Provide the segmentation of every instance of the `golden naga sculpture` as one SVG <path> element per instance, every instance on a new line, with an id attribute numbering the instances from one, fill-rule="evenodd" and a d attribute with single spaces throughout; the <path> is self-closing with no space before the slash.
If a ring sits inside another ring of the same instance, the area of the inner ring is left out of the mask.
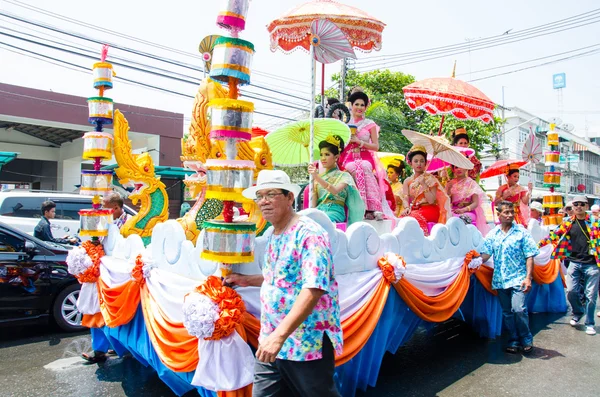
<path id="1" fill-rule="evenodd" d="M 121 185 L 134 188 L 129 198 L 135 206 L 140 202 L 139 212 L 134 216 L 129 218 L 121 229 L 121 234 L 126 237 L 132 234 L 139 234 L 146 246 L 150 243 L 152 231 L 155 225 L 168 219 L 168 196 L 164 184 L 155 175 L 154 163 L 149 153 L 137 154 L 132 154 L 132 145 L 128 136 L 129 126 L 127 120 L 119 110 L 115 110 L 113 123 L 114 131 L 114 149 L 115 157 L 118 167 L 115 171 Z"/>
<path id="2" fill-rule="evenodd" d="M 207 77 L 201 83 L 195 98 L 189 131 L 182 140 L 182 154 L 181 158 L 185 167 L 193 170 L 197 173 L 183 181 L 197 199 L 190 211 L 183 217 L 176 220 L 184 227 L 187 239 L 195 242 L 199 234 L 204 221 L 218 217 L 223 209 L 221 200 L 211 199 L 205 200 L 206 180 L 206 171 L 203 163 L 208 159 L 226 159 L 225 151 L 222 142 L 211 140 L 210 135 L 211 125 L 207 115 L 208 104 L 211 100 L 228 97 L 228 90 L 219 83 Z M 264 137 L 257 137 L 248 142 L 238 143 L 238 154 L 236 159 L 254 161 L 256 165 L 255 178 L 261 169 L 273 169 L 271 152 Z M 257 227 L 260 232 L 266 225 L 253 201 L 243 203 L 244 210 L 249 213 L 249 220 L 257 223 Z"/>

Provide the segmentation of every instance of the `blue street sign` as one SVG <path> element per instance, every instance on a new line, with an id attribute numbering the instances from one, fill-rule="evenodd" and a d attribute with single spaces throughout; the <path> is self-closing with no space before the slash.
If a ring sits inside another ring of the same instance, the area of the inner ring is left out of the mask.
<path id="1" fill-rule="evenodd" d="M 566 74 L 564 73 L 553 74 L 553 88 L 556 89 L 561 89 L 566 87 Z"/>

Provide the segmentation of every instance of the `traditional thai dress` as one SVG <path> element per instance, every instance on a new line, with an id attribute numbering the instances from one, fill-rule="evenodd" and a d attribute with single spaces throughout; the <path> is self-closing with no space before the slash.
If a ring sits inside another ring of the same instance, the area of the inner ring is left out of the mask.
<path id="1" fill-rule="evenodd" d="M 429 233 L 428 223 L 441 223 L 445 224 L 451 210 L 449 197 L 437 179 L 429 173 L 425 172 L 422 175 L 414 179 L 405 180 L 404 184 L 409 183 L 409 199 L 408 197 L 410 212 L 408 216 L 416 219 L 427 237 Z M 433 204 L 429 204 L 425 198 L 424 191 L 434 186 L 437 186 L 436 200 Z"/>
<path id="2" fill-rule="evenodd" d="M 348 186 L 336 195 L 331 194 L 319 184 L 317 184 L 317 191 L 318 195 L 316 208 L 326 213 L 330 220 L 335 223 L 341 223 L 345 222 L 349 225 L 355 222 L 362 221 L 364 217 L 365 205 L 355 185 L 353 177 L 347 172 L 341 171 L 336 167 L 320 175 L 320 177 L 333 186 L 343 183 Z M 310 202 L 306 199 L 305 204 Z"/>
<path id="3" fill-rule="evenodd" d="M 403 183 L 398 180 L 397 182 L 393 183 L 391 183 L 392 190 L 395 198 L 396 204 L 395 216 L 400 217 L 404 209 L 402 197 L 403 197 Z"/>
<path id="4" fill-rule="evenodd" d="M 354 143 L 349 143 L 341 154 L 338 163 L 341 167 L 350 173 L 356 182 L 356 186 L 366 206 L 366 211 L 383 211 L 383 200 L 385 189 L 385 171 L 375 157 L 375 152 L 359 146 Z M 380 128 L 374 121 L 368 119 L 364 119 L 357 123 L 351 120 L 350 124 L 357 125 L 356 137 L 366 143 L 372 143 L 370 130 L 374 127 L 378 135 Z"/>
<path id="5" fill-rule="evenodd" d="M 486 199 L 486 194 L 476 182 L 468 176 L 462 179 L 455 178 L 448 182 L 446 188 L 451 200 L 452 215 L 456 217 L 465 216 L 470 218 L 472 224 L 476 226 L 479 231 L 485 236 L 489 230 L 482 206 Z M 472 196 L 477 195 L 479 199 L 479 204 L 474 210 L 462 213 L 463 214 L 456 214 L 455 210 L 470 206 L 473 202 Z"/>
<path id="6" fill-rule="evenodd" d="M 522 197 L 527 196 L 528 189 L 518 185 L 518 189 L 515 190 L 516 193 L 504 200 L 512 202 L 514 205 L 515 216 L 514 221 L 526 227 L 527 227 L 529 222 L 530 214 L 530 210 L 528 205 L 522 203 Z M 509 188 L 508 184 L 504 184 L 498 188 L 496 197 L 502 198 L 503 193 Z"/>

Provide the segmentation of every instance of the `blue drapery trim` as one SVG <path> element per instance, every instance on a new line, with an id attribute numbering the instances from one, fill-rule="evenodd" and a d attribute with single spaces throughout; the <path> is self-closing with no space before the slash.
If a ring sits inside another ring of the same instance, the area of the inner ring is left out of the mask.
<path id="1" fill-rule="evenodd" d="M 195 388 L 201 397 L 216 397 L 216 393 L 203 388 L 190 385 L 195 372 L 175 372 L 166 367 L 161 361 L 156 353 L 148 335 L 141 307 L 138 307 L 137 311 L 134 317 L 128 324 L 114 328 L 104 327 L 103 330 L 117 353 L 121 355 L 128 351 L 141 363 L 145 366 L 150 366 L 156 370 L 159 377 L 174 393 L 180 396 Z"/>
<path id="2" fill-rule="evenodd" d="M 529 313 L 565 313 L 567 309 L 566 295 L 564 291 L 564 287 L 562 282 L 562 278 L 558 275 L 555 281 L 550 284 L 538 284 L 534 282 L 532 284 L 532 288 L 527 297 L 527 305 Z"/>
<path id="3" fill-rule="evenodd" d="M 465 322 L 471 326 L 481 337 L 493 339 L 501 335 L 502 329 L 502 311 L 497 296 L 490 293 L 485 289 L 476 277 L 472 274 L 470 282 L 469 290 L 460 308 Z"/>

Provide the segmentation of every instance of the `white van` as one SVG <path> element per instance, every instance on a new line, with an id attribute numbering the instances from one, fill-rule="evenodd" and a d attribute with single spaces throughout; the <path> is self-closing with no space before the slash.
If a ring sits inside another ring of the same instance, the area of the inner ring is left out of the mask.
<path id="1" fill-rule="evenodd" d="M 14 190 L 6 192 L 0 192 L 0 221 L 26 233 L 33 235 L 35 228 L 41 217 L 41 207 L 43 202 L 49 200 L 53 201 L 56 205 L 56 217 L 51 222 L 52 235 L 56 238 L 61 238 L 67 235 L 72 236 L 76 236 L 80 226 L 79 210 L 92 208 L 92 197 L 69 193 Z M 137 213 L 131 208 L 124 206 L 125 212 L 132 216 Z"/>

